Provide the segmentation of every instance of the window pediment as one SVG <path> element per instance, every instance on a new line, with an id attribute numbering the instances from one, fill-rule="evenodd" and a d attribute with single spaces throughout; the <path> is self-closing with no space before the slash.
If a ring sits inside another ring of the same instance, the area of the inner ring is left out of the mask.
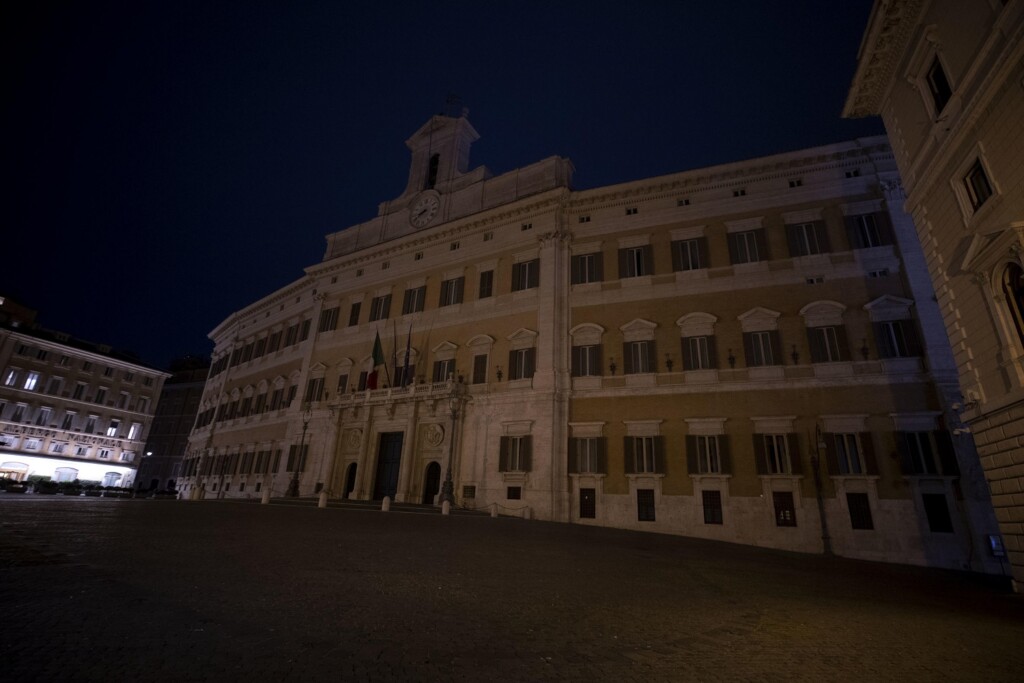
<path id="1" fill-rule="evenodd" d="M 583 323 L 576 326 L 569 331 L 573 344 L 581 346 L 600 344 L 605 330 L 602 326 L 592 323 Z"/>
<path id="2" fill-rule="evenodd" d="M 741 322 L 742 332 L 748 332 L 778 330 L 778 319 L 782 313 L 761 307 L 755 307 L 740 315 L 736 318 Z"/>
<path id="3" fill-rule="evenodd" d="M 914 303 L 911 299 L 907 299 L 890 295 L 884 295 L 863 306 L 868 312 L 872 322 L 881 322 L 906 319 L 910 317 L 910 308 Z"/>
<path id="4" fill-rule="evenodd" d="M 676 320 L 676 324 L 680 329 L 680 333 L 682 337 L 703 336 L 709 336 L 714 334 L 714 326 L 717 322 L 718 318 L 716 316 L 702 312 L 694 312 L 685 315 Z"/>
<path id="5" fill-rule="evenodd" d="M 468 347 L 489 347 L 493 345 L 495 341 L 494 337 L 484 334 L 473 336 L 466 344 Z"/>
<path id="6" fill-rule="evenodd" d="M 536 340 L 538 333 L 534 331 L 525 328 L 521 328 L 507 337 L 511 344 L 513 350 L 528 348 L 535 346 Z"/>
<path id="7" fill-rule="evenodd" d="M 808 304 L 800 309 L 800 315 L 804 317 L 806 326 L 811 327 L 816 327 L 838 325 L 843 325 L 843 314 L 846 309 L 846 306 L 838 302 L 830 300 L 821 300 Z"/>
<path id="8" fill-rule="evenodd" d="M 643 319 L 635 319 L 619 328 L 623 335 L 624 342 L 653 340 L 657 323 Z"/>

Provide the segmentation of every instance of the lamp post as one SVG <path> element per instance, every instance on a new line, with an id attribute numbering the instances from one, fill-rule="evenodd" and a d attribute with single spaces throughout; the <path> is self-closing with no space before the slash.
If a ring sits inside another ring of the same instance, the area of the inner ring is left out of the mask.
<path id="1" fill-rule="evenodd" d="M 293 475 L 288 487 L 286 494 L 289 497 L 298 497 L 299 493 L 299 470 L 302 463 L 305 444 L 305 440 L 309 422 L 311 417 L 311 407 L 307 404 L 303 412 L 303 426 L 300 444 L 293 467 Z"/>
<path id="2" fill-rule="evenodd" d="M 452 465 L 454 453 L 454 445 L 456 434 L 456 425 L 461 405 L 461 381 L 453 385 L 452 393 L 449 397 L 449 408 L 451 416 L 451 431 L 449 439 L 449 448 L 448 459 L 444 481 L 442 484 L 440 500 L 442 507 L 446 501 L 450 505 L 454 505 L 455 501 L 453 490 L 452 469 Z"/>

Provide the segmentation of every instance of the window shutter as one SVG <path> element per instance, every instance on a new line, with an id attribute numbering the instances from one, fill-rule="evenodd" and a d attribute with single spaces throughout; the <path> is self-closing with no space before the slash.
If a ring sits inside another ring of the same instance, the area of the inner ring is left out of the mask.
<path id="1" fill-rule="evenodd" d="M 531 471 L 532 459 L 532 435 L 526 435 L 521 438 L 521 463 L 522 467 L 521 471 L 526 472 Z"/>
<path id="2" fill-rule="evenodd" d="M 455 303 L 462 303 L 463 299 L 464 283 L 464 277 L 458 277 L 455 282 Z"/>
<path id="3" fill-rule="evenodd" d="M 693 359 L 692 358 L 690 348 L 689 338 L 685 337 L 681 337 L 681 354 L 683 369 L 685 371 L 694 369 Z"/>
<path id="4" fill-rule="evenodd" d="M 657 372 L 657 364 L 656 343 L 653 339 L 644 343 L 643 347 L 647 362 L 647 366 L 650 372 Z"/>
<path id="5" fill-rule="evenodd" d="M 508 472 L 508 461 L 509 437 L 504 436 L 500 438 L 500 444 L 498 468 L 499 472 Z"/>
<path id="6" fill-rule="evenodd" d="M 487 380 L 486 375 L 488 355 L 486 354 L 479 354 L 474 356 L 473 383 L 477 384 L 482 383 L 486 383 Z M 408 378 L 403 378 L 403 384 L 408 383 Z"/>
<path id="7" fill-rule="evenodd" d="M 624 465 L 624 470 L 626 474 L 631 474 L 635 473 L 635 453 L 634 449 L 635 443 L 633 437 L 625 436 L 623 441 Z"/>
<path id="8" fill-rule="evenodd" d="M 859 442 L 861 448 L 866 474 L 871 475 L 875 475 L 879 474 L 872 435 L 870 432 L 861 432 Z"/>
<path id="9" fill-rule="evenodd" d="M 528 287 L 533 288 L 539 287 L 539 268 L 540 264 L 539 259 L 532 260 L 528 273 Z"/>
<path id="10" fill-rule="evenodd" d="M 595 276 L 597 281 L 603 281 L 604 277 L 603 270 L 603 252 L 598 252 L 593 255 L 594 259 L 594 266 Z"/>
<path id="11" fill-rule="evenodd" d="M 683 267 L 681 253 L 681 246 L 684 242 L 676 240 L 671 242 L 672 268 L 674 273 L 683 270 Z"/>
<path id="12" fill-rule="evenodd" d="M 754 231 L 754 235 L 758 253 L 757 261 L 765 261 L 769 260 L 769 254 L 768 245 L 766 237 L 766 231 L 763 227 Z"/>
<path id="13" fill-rule="evenodd" d="M 892 345 L 890 335 L 887 330 L 885 323 L 872 323 L 874 331 L 876 344 L 879 358 L 891 358 L 895 356 L 895 350 Z"/>
<path id="14" fill-rule="evenodd" d="M 631 351 L 631 342 L 625 342 L 623 345 L 623 374 L 631 374 L 634 372 L 633 363 L 633 359 Z"/>
<path id="15" fill-rule="evenodd" d="M 571 284 L 577 284 L 581 282 L 581 256 L 578 255 L 571 258 Z"/>
<path id="16" fill-rule="evenodd" d="M 786 225 L 786 233 L 789 251 L 789 255 L 792 257 L 797 257 L 806 255 L 804 251 L 802 242 L 799 238 L 800 230 L 797 225 Z"/>
<path id="17" fill-rule="evenodd" d="M 894 237 L 892 225 L 889 216 L 886 212 L 879 212 L 874 214 L 874 217 L 881 245 L 892 245 L 894 242 Z"/>
<path id="18" fill-rule="evenodd" d="M 596 439 L 596 456 L 596 473 L 607 474 L 607 437 L 600 437 Z"/>
<path id="19" fill-rule="evenodd" d="M 685 440 L 685 444 L 687 464 L 687 470 L 689 474 L 699 474 L 699 469 L 697 457 L 697 440 L 695 435 L 686 435 Z"/>
<path id="20" fill-rule="evenodd" d="M 764 440 L 763 434 L 754 433 L 753 436 L 753 446 L 755 458 L 755 463 L 756 473 L 760 475 L 767 474 L 767 467 Z"/>
<path id="21" fill-rule="evenodd" d="M 895 431 L 895 439 L 899 456 L 900 467 L 902 474 L 907 475 L 915 474 L 914 469 L 913 461 L 908 443 L 908 434 L 903 431 Z"/>
<path id="22" fill-rule="evenodd" d="M 787 448 L 789 454 L 792 474 L 803 474 L 803 469 L 802 454 L 800 449 L 799 436 L 795 433 L 786 434 Z"/>
<path id="23" fill-rule="evenodd" d="M 567 469 L 568 473 L 573 474 L 578 473 L 577 445 L 580 439 L 571 437 L 568 439 L 567 458 Z"/>
<path id="24" fill-rule="evenodd" d="M 626 249 L 618 249 L 618 256 L 619 278 L 622 279 L 627 277 L 628 271 L 628 255 Z"/>
<path id="25" fill-rule="evenodd" d="M 772 360 L 771 365 L 783 365 L 783 348 L 778 330 L 773 330 L 769 332 L 769 337 L 771 345 L 771 350 Z"/>
<path id="26" fill-rule="evenodd" d="M 960 472 L 951 435 L 945 430 L 933 432 L 938 452 L 939 460 L 943 475 L 948 476 L 959 476 Z"/>
<path id="27" fill-rule="evenodd" d="M 811 359 L 812 363 L 826 362 L 826 355 L 825 344 L 822 333 L 820 328 L 811 327 L 807 329 L 807 337 L 810 349 Z"/>
<path id="28" fill-rule="evenodd" d="M 535 373 L 535 364 L 536 348 L 528 348 L 526 354 L 526 371 L 525 378 L 532 378 Z"/>
<path id="29" fill-rule="evenodd" d="M 707 335 L 707 346 L 709 365 L 713 369 L 718 369 L 717 345 L 715 335 Z"/>
<path id="30" fill-rule="evenodd" d="M 827 226 L 824 221 L 818 221 L 814 223 L 815 234 L 817 238 L 821 253 L 829 253 L 832 251 Z"/>
<path id="31" fill-rule="evenodd" d="M 825 443 L 827 469 L 829 474 L 835 476 L 840 475 L 841 473 L 838 461 L 838 456 L 836 446 L 836 435 L 833 433 L 822 433 L 822 437 Z"/>
<path id="32" fill-rule="evenodd" d="M 914 320 L 904 320 L 899 322 L 903 334 L 908 356 L 919 357 L 923 355 L 920 340 Z"/>
<path id="33" fill-rule="evenodd" d="M 650 245 L 646 245 L 642 247 L 642 252 L 644 267 L 644 275 L 654 275 L 653 247 Z"/>
<path id="34" fill-rule="evenodd" d="M 739 263 L 739 251 L 737 245 L 737 233 L 728 234 L 728 244 L 730 260 L 730 264 L 735 264 Z"/>
<path id="35" fill-rule="evenodd" d="M 392 298 L 392 294 L 387 294 L 384 298 L 382 309 L 382 318 L 386 319 L 390 317 L 390 310 Z"/>
<path id="36" fill-rule="evenodd" d="M 752 367 L 755 355 L 754 350 L 754 346 L 753 333 L 745 332 L 743 336 L 745 363 L 746 367 Z"/>
<path id="37" fill-rule="evenodd" d="M 571 349 L 571 363 L 570 372 L 572 377 L 576 377 L 580 376 L 581 355 L 584 351 L 584 347 L 574 346 Z"/>
<path id="38" fill-rule="evenodd" d="M 665 449 L 665 437 L 660 435 L 653 438 L 654 452 L 654 472 L 664 474 L 667 469 L 667 455 Z"/>
<path id="39" fill-rule="evenodd" d="M 851 248 L 855 250 L 864 248 L 864 244 L 859 226 L 856 219 L 856 216 L 846 216 L 844 220 L 848 238 Z"/>
<path id="40" fill-rule="evenodd" d="M 721 470 L 721 474 L 732 474 L 731 461 L 731 456 L 729 444 L 729 436 L 724 434 L 717 437 Z"/>
<path id="41" fill-rule="evenodd" d="M 708 242 L 707 237 L 702 236 L 697 239 L 699 262 L 699 268 L 706 268 L 710 267 L 710 262 L 708 250 Z"/>
<path id="42" fill-rule="evenodd" d="M 598 344 L 590 348 L 589 352 L 591 364 L 592 373 L 596 375 L 603 375 L 603 345 Z"/>
<path id="43" fill-rule="evenodd" d="M 848 338 L 845 325 L 835 325 L 835 331 L 838 347 L 840 360 L 845 361 L 851 359 Z"/>

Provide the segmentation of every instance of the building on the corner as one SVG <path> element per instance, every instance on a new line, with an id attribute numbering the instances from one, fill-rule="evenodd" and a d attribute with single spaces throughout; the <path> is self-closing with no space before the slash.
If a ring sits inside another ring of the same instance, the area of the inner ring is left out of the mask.
<path id="1" fill-rule="evenodd" d="M 889 134 L 905 186 L 904 209 L 913 217 L 957 364 L 960 386 L 950 391 L 958 411 L 951 424 L 974 433 L 1017 591 L 1024 587 L 1024 255 L 1024 3 L 1020 0 L 877 0 L 874 5 L 862 43 L 857 68 L 844 111 L 845 117 L 881 116 Z"/>
<path id="2" fill-rule="evenodd" d="M 194 425 L 210 365 L 208 357 L 187 356 L 172 361 L 169 368 L 170 376 L 164 383 L 140 461 L 134 487 L 140 491 L 174 491 L 183 458 L 187 450 L 188 438 Z"/>
<path id="3" fill-rule="evenodd" d="M 997 533 L 971 438 L 949 428 L 953 412 L 939 384 L 955 382 L 955 367 L 910 218 L 902 212 L 899 180 L 887 140 L 875 137 L 576 192 L 569 160 L 555 156 L 501 175 L 469 166 L 469 148 L 478 135 L 466 118 L 433 117 L 406 142 L 412 156 L 407 188 L 398 198 L 381 203 L 376 218 L 327 236 L 325 258 L 293 283 L 232 314 L 210 333 L 216 349 L 179 486 L 188 497 L 280 496 L 297 487 L 299 495 L 437 503 L 449 466 L 457 505 L 549 520 L 655 531 L 807 552 L 831 551 L 850 557 L 999 572 L 999 561 L 988 552 L 988 537 Z"/>
<path id="4" fill-rule="evenodd" d="M 84 482 L 102 486 L 131 487 L 164 380 L 169 375 L 105 345 L 86 342 L 33 324 L 34 315 L 5 315 L 0 334 L 0 477 L 20 481 L 36 478 L 58 482 Z M 16 310 L 15 302 L 0 297 L 4 309 Z"/>

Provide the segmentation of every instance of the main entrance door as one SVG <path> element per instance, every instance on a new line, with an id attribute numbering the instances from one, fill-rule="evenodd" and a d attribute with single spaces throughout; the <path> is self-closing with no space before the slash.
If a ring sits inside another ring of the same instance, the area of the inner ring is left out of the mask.
<path id="1" fill-rule="evenodd" d="M 374 500 L 381 500 L 386 496 L 394 499 L 397 489 L 404 432 L 387 432 L 380 434 L 380 441 L 378 453 L 376 477 L 374 487 Z"/>
<path id="2" fill-rule="evenodd" d="M 438 492 L 440 484 L 440 465 L 435 462 L 431 462 L 426 468 L 424 480 L 425 480 L 422 502 L 425 505 L 434 504 L 434 499 Z"/>

